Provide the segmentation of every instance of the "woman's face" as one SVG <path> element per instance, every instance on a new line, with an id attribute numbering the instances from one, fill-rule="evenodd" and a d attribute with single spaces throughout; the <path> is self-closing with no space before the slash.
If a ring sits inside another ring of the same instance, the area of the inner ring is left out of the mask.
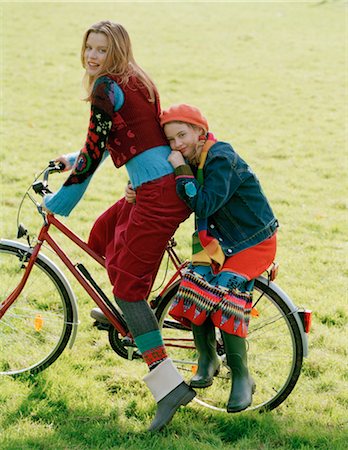
<path id="1" fill-rule="evenodd" d="M 84 53 L 84 57 L 85 67 L 88 74 L 92 76 L 96 76 L 101 70 L 106 59 L 108 47 L 108 40 L 107 36 L 103 33 L 90 32 L 87 39 Z"/>
<path id="2" fill-rule="evenodd" d="M 202 134 L 202 130 L 199 128 L 193 127 L 188 124 L 179 122 L 171 122 L 164 125 L 164 131 L 170 146 L 172 150 L 176 151 L 180 151 L 183 156 L 190 162 L 194 160 L 196 155 L 196 146 L 199 140 L 199 136 Z"/>

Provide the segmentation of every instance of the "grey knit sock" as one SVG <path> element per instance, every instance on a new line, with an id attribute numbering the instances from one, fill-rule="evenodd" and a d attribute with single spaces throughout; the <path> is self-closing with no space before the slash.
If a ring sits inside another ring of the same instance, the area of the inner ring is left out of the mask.
<path id="1" fill-rule="evenodd" d="M 158 321 L 157 320 L 146 300 L 142 300 L 135 302 L 128 302 L 121 299 L 115 297 L 115 301 L 122 311 L 130 331 L 132 333 L 133 339 L 140 335 L 159 329 Z"/>

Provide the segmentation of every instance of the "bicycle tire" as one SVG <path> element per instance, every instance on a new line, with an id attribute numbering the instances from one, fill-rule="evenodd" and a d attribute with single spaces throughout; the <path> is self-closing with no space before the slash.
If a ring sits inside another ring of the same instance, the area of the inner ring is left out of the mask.
<path id="1" fill-rule="evenodd" d="M 17 376 L 21 374 L 37 374 L 51 365 L 63 352 L 71 337 L 73 320 L 73 309 L 70 296 L 57 273 L 43 261 L 39 254 L 25 286 L 15 301 L 0 320 L 0 375 L 8 375 Z M 1 302 L 15 289 L 22 277 L 28 253 L 21 248 L 14 245 L 0 243 L 0 252 Z"/>
<path id="2" fill-rule="evenodd" d="M 263 276 L 255 280 L 254 297 L 253 304 L 257 304 L 250 321 L 247 341 L 249 370 L 256 383 L 256 391 L 253 397 L 253 403 L 247 410 L 269 411 L 277 407 L 290 395 L 296 384 L 301 372 L 303 357 L 303 347 L 300 329 L 296 320 L 288 305 L 283 299 L 272 287 Z M 197 353 L 195 349 L 191 330 L 176 321 L 167 314 L 178 287 L 178 282 L 165 295 L 156 310 L 156 314 L 169 355 L 173 360 L 187 383 L 197 367 Z M 212 386 L 205 389 L 197 389 L 197 396 L 195 401 L 206 407 L 220 411 L 226 411 L 226 406 L 231 386 L 231 375 L 226 363 L 226 359 L 220 331 L 216 328 L 217 342 L 217 351 L 222 361 L 220 373 L 215 378 Z"/>

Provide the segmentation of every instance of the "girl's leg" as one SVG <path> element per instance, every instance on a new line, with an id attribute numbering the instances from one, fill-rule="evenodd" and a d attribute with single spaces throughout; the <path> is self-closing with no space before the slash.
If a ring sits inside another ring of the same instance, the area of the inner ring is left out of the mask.
<path id="1" fill-rule="evenodd" d="M 168 358 L 164 344 L 159 329 L 157 320 L 149 306 L 145 300 L 134 302 L 128 302 L 115 297 L 117 303 L 123 313 L 128 326 L 139 349 L 142 354 L 144 360 L 148 365 L 150 372 L 145 376 L 144 380 L 157 402 L 157 411 L 154 419 L 150 426 L 149 431 L 155 431 L 159 430 L 170 421 L 179 407 L 188 403 L 195 397 L 195 392 L 186 384 L 171 360 Z"/>
<path id="2" fill-rule="evenodd" d="M 194 324 L 191 324 L 196 348 L 199 354 L 198 363 L 198 368 L 196 373 L 192 378 L 190 382 L 190 386 L 196 388 L 205 388 L 209 386 L 213 383 L 213 377 L 219 373 L 220 367 L 220 361 L 216 351 L 216 342 L 215 327 L 208 316 L 203 324 L 199 326 Z"/>
<path id="3" fill-rule="evenodd" d="M 252 401 L 252 395 L 255 390 L 255 384 L 251 376 L 250 376 L 247 364 L 247 359 L 246 342 L 244 338 L 222 331 L 226 354 L 227 363 L 231 370 L 232 380 L 232 385 L 229 399 L 227 405 L 227 412 L 232 413 L 242 411 L 251 405 Z"/>

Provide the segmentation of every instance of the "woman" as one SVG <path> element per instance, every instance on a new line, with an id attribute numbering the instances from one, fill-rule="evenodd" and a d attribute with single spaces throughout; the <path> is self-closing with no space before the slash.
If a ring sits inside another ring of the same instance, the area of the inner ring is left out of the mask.
<path id="1" fill-rule="evenodd" d="M 168 356 L 160 333 L 157 321 L 146 300 L 157 272 L 167 242 L 182 221 L 189 216 L 190 210 L 176 194 L 173 168 L 167 160 L 170 150 L 159 122 L 160 108 L 159 96 L 152 80 L 139 66 L 133 57 L 130 39 L 123 26 L 109 21 L 102 21 L 89 28 L 84 35 L 81 54 L 82 64 L 86 71 L 85 79 L 91 110 L 87 139 L 83 148 L 78 154 L 64 156 L 57 159 L 64 162 L 71 173 L 59 191 L 44 198 L 44 205 L 50 212 L 67 216 L 80 200 L 94 172 L 109 153 L 116 167 L 125 166 L 138 199 L 134 205 L 122 199 L 100 216 L 94 225 L 89 238 L 90 247 L 106 258 L 106 265 L 116 301 L 123 312 L 126 321 L 136 343 L 150 371 L 144 379 L 158 403 L 157 414 L 149 430 L 159 430 L 170 421 L 178 407 L 191 401 L 195 395 L 193 389 L 186 385 Z"/>
<path id="2" fill-rule="evenodd" d="M 197 373 L 191 380 L 191 386 L 197 388 L 209 387 L 219 370 L 220 362 L 216 353 L 215 326 L 221 329 L 225 346 L 227 361 L 233 376 L 231 392 L 227 407 L 227 412 L 236 412 L 246 409 L 252 402 L 252 395 L 255 389 L 255 384 L 248 371 L 245 339 L 249 321 L 253 280 L 268 268 L 274 260 L 276 249 L 276 231 L 278 223 L 255 175 L 246 163 L 229 144 L 216 140 L 212 133 L 208 133 L 208 121 L 196 107 L 185 104 L 171 106 L 161 114 L 161 123 L 172 150 L 168 159 L 175 170 L 178 196 L 195 212 L 197 230 L 193 237 L 193 259 L 181 283 L 171 309 L 171 315 L 177 319 L 191 324 L 199 356 Z"/>

